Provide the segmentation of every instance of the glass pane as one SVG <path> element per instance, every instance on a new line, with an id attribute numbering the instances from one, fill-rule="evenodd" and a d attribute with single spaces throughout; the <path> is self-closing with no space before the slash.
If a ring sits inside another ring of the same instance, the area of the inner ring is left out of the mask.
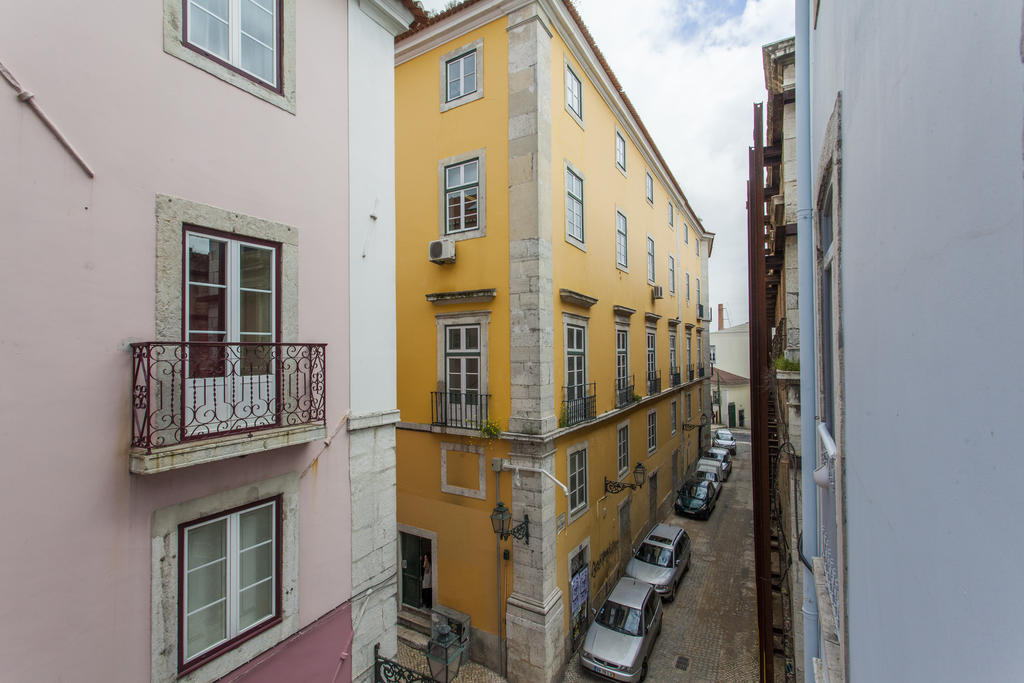
<path id="1" fill-rule="evenodd" d="M 446 186 L 449 188 L 456 187 L 462 184 L 462 178 L 461 167 L 455 166 L 456 167 L 451 167 L 446 170 Z"/>
<path id="2" fill-rule="evenodd" d="M 241 55 L 240 66 L 244 70 L 269 83 L 275 84 L 274 51 L 245 35 L 241 35 Z"/>
<path id="3" fill-rule="evenodd" d="M 264 7 L 259 3 L 252 0 L 241 0 L 241 30 L 268 46 L 274 47 L 274 17 L 271 11 Z"/>
<path id="4" fill-rule="evenodd" d="M 248 289 L 272 290 L 273 259 L 274 253 L 271 249 L 259 248 L 240 244 L 240 287 Z"/>
<path id="5" fill-rule="evenodd" d="M 456 192 L 448 194 L 448 231 L 456 231 L 461 229 L 462 208 L 461 205 L 461 192 Z"/>
<path id="6" fill-rule="evenodd" d="M 463 82 L 463 93 L 470 93 L 475 92 L 476 88 L 476 73 L 469 73 L 465 78 Z"/>
<path id="7" fill-rule="evenodd" d="M 246 334 L 241 336 L 241 342 L 265 342 L 265 344 L 257 346 L 249 345 L 234 347 L 239 349 L 240 371 L 243 376 L 261 376 L 271 374 L 271 368 L 276 357 L 276 348 L 272 343 L 271 335 Z M 260 385 L 257 391 L 264 387 L 269 390 L 269 386 Z"/>
<path id="8" fill-rule="evenodd" d="M 218 559 L 224 559 L 226 555 L 226 520 L 220 520 L 186 530 L 187 552 L 188 558 L 187 569 L 193 569 Z"/>
<path id="9" fill-rule="evenodd" d="M 225 265 L 226 243 L 195 235 L 189 235 L 188 240 L 189 281 L 195 283 L 218 284 L 224 284 L 226 267 Z"/>
<path id="10" fill-rule="evenodd" d="M 269 616 L 273 613 L 273 581 L 267 581 L 241 592 L 239 598 L 239 630 L 243 630 Z"/>
<path id="11" fill-rule="evenodd" d="M 222 602 L 187 617 L 187 628 L 186 659 L 191 657 L 217 643 L 226 639 L 226 603 Z"/>
<path id="12" fill-rule="evenodd" d="M 465 350 L 479 350 L 479 330 L 475 327 L 465 328 Z"/>
<path id="13" fill-rule="evenodd" d="M 466 380 L 466 391 L 467 393 L 479 391 L 479 375 L 474 371 L 470 371 L 467 367 Z"/>
<path id="14" fill-rule="evenodd" d="M 198 47 L 225 60 L 229 58 L 228 47 L 227 0 L 193 0 L 188 6 L 188 41 Z"/>
<path id="15" fill-rule="evenodd" d="M 240 333 L 249 333 L 272 334 L 272 307 L 273 299 L 271 293 L 244 291 L 240 291 Z"/>
<path id="16" fill-rule="evenodd" d="M 273 575 L 273 543 L 265 543 L 265 544 L 240 553 L 240 589 L 244 589 L 256 583 Z"/>
<path id="17" fill-rule="evenodd" d="M 241 540 L 240 547 L 244 549 L 263 542 L 272 538 L 274 523 L 274 506 L 270 505 L 240 514 L 240 528 Z"/>
<path id="18" fill-rule="evenodd" d="M 448 333 L 448 350 L 459 350 L 462 348 L 461 343 L 461 328 L 449 328 Z"/>
<path id="19" fill-rule="evenodd" d="M 469 162 L 463 166 L 463 183 L 466 184 L 477 183 L 478 179 L 478 163 L 476 160 Z"/>
<path id="20" fill-rule="evenodd" d="M 275 10 L 275 0 L 249 0 L 265 10 L 269 13 L 273 14 Z"/>
<path id="21" fill-rule="evenodd" d="M 225 305 L 226 289 L 222 287 L 213 287 L 202 285 L 189 285 L 189 330 L 198 331 L 226 331 L 226 309 Z"/>
<path id="22" fill-rule="evenodd" d="M 213 564 L 189 572 L 187 578 L 187 588 L 186 611 L 191 612 L 222 599 L 226 598 L 226 561 L 220 560 Z"/>
<path id="23" fill-rule="evenodd" d="M 460 96 L 459 93 L 459 81 L 455 80 L 448 83 L 448 90 L 447 99 L 450 101 L 456 99 Z"/>
<path id="24" fill-rule="evenodd" d="M 479 357 L 467 357 L 463 359 L 466 375 L 472 374 L 476 375 L 479 371 Z"/>
<path id="25" fill-rule="evenodd" d="M 462 60 L 463 73 L 467 79 L 475 76 L 476 70 L 475 66 L 476 58 L 476 53 L 474 52 L 465 56 Z M 467 87 L 465 92 L 471 92 L 472 88 Z"/>
<path id="26" fill-rule="evenodd" d="M 477 219 L 477 205 L 475 192 L 471 194 L 467 191 L 466 196 L 464 223 L 464 227 L 466 230 L 476 228 L 478 224 Z"/>

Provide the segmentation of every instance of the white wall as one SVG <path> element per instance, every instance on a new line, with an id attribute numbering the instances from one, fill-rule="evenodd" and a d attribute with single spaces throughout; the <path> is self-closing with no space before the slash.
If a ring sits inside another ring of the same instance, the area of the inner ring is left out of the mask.
<path id="1" fill-rule="evenodd" d="M 865 0 L 855 3 L 821 0 L 817 29 L 812 32 L 812 178 L 816 177 L 822 137 L 838 91 L 842 91 L 842 318 L 845 354 L 845 438 L 849 641 L 849 681 L 1020 680 L 1024 594 L 1021 570 L 1024 548 L 1018 517 L 1023 502 L 1024 456 L 1020 443 L 1024 377 L 1024 202 L 1022 198 L 1022 71 L 1020 1 L 952 2 Z"/>
<path id="2" fill-rule="evenodd" d="M 746 322 L 742 324 L 721 330 L 715 330 L 710 333 L 710 344 L 715 346 L 716 352 L 715 368 L 746 378 L 750 378 L 749 349 L 749 326 Z"/>

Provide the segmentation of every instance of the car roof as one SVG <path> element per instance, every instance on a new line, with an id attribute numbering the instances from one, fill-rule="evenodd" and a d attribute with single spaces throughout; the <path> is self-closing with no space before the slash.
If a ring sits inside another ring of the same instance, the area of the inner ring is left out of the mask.
<path id="1" fill-rule="evenodd" d="M 725 428 L 720 428 L 716 430 L 716 433 L 722 434 L 722 433 L 731 435 L 732 434 L 730 430 Z"/>
<path id="2" fill-rule="evenodd" d="M 617 583 L 608 597 L 608 600 L 625 606 L 640 609 L 649 591 L 653 590 L 653 586 L 649 583 L 632 578 L 624 575 Z"/>
<path id="3" fill-rule="evenodd" d="M 727 454 L 727 451 L 725 449 L 718 447 L 712 447 L 706 450 L 707 453 L 723 454 Z"/>
<path id="4" fill-rule="evenodd" d="M 715 468 L 715 471 L 720 471 L 721 465 L 717 459 L 711 458 L 703 457 L 698 460 L 696 466 L 698 470 L 702 465 Z"/>
<path id="5" fill-rule="evenodd" d="M 680 527 L 663 523 L 659 523 L 649 532 L 644 541 L 660 546 L 670 548 L 680 534 L 684 534 L 684 529 Z"/>

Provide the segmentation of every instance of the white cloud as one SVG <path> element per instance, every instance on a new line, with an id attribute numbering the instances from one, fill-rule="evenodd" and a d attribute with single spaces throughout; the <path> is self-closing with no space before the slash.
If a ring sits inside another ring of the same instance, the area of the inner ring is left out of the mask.
<path id="1" fill-rule="evenodd" d="M 747 0 L 740 11 L 743 0 L 645 0 L 636 3 L 619 0 L 576 0 L 578 10 L 706 228 L 716 234 L 710 274 L 710 302 L 717 317 L 717 303 L 725 303 L 728 324 L 738 324 L 748 319 L 746 221 L 747 147 L 752 144 L 752 103 L 765 100 L 761 45 L 794 35 L 794 0 Z M 442 9 L 445 0 L 429 0 L 423 3 L 426 9 Z"/>

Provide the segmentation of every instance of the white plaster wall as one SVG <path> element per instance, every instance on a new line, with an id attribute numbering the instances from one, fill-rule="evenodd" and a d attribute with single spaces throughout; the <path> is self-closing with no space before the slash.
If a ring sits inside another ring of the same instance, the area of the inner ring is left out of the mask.
<path id="1" fill-rule="evenodd" d="M 1019 425 L 1024 407 L 1024 202 L 1022 192 L 1022 2 L 1013 0 L 978 3 L 871 0 L 853 3 L 822 0 L 816 31 L 812 32 L 812 178 L 816 176 L 822 137 L 837 91 L 842 91 L 843 323 L 845 356 L 845 441 L 850 679 L 856 681 L 1019 680 L 1024 590 L 1020 569 L 1024 554 L 1019 522 L 1024 474 Z"/>
<path id="2" fill-rule="evenodd" d="M 715 368 L 746 378 L 750 378 L 749 349 L 749 327 L 747 323 L 720 330 L 713 330 L 710 334 L 710 344 L 715 346 Z"/>
<path id="3" fill-rule="evenodd" d="M 348 408 L 347 68 L 346 5 L 326 0 L 303 0 L 297 8 L 297 115 L 292 115 L 167 54 L 162 47 L 162 2 L 92 3 L 56 0 L 12 5 L 0 25 L 1 58 L 91 164 L 97 176 L 90 181 L 5 83 L 0 85 L 0 196 L 7 247 L 0 252 L 0 419 L 5 484 L 0 511 L 0 535 L 6 547 L 0 567 L 0 659 L 3 679 L 138 681 L 150 678 L 150 525 L 156 509 L 292 472 L 299 472 L 299 620 L 303 626 L 349 598 L 350 576 L 347 434 L 342 431 L 314 465 L 321 442 L 145 477 L 128 475 L 131 363 L 123 342 L 155 337 L 155 197 L 164 193 L 298 227 L 299 240 L 299 341 L 328 342 L 327 423 L 331 432 Z"/>

